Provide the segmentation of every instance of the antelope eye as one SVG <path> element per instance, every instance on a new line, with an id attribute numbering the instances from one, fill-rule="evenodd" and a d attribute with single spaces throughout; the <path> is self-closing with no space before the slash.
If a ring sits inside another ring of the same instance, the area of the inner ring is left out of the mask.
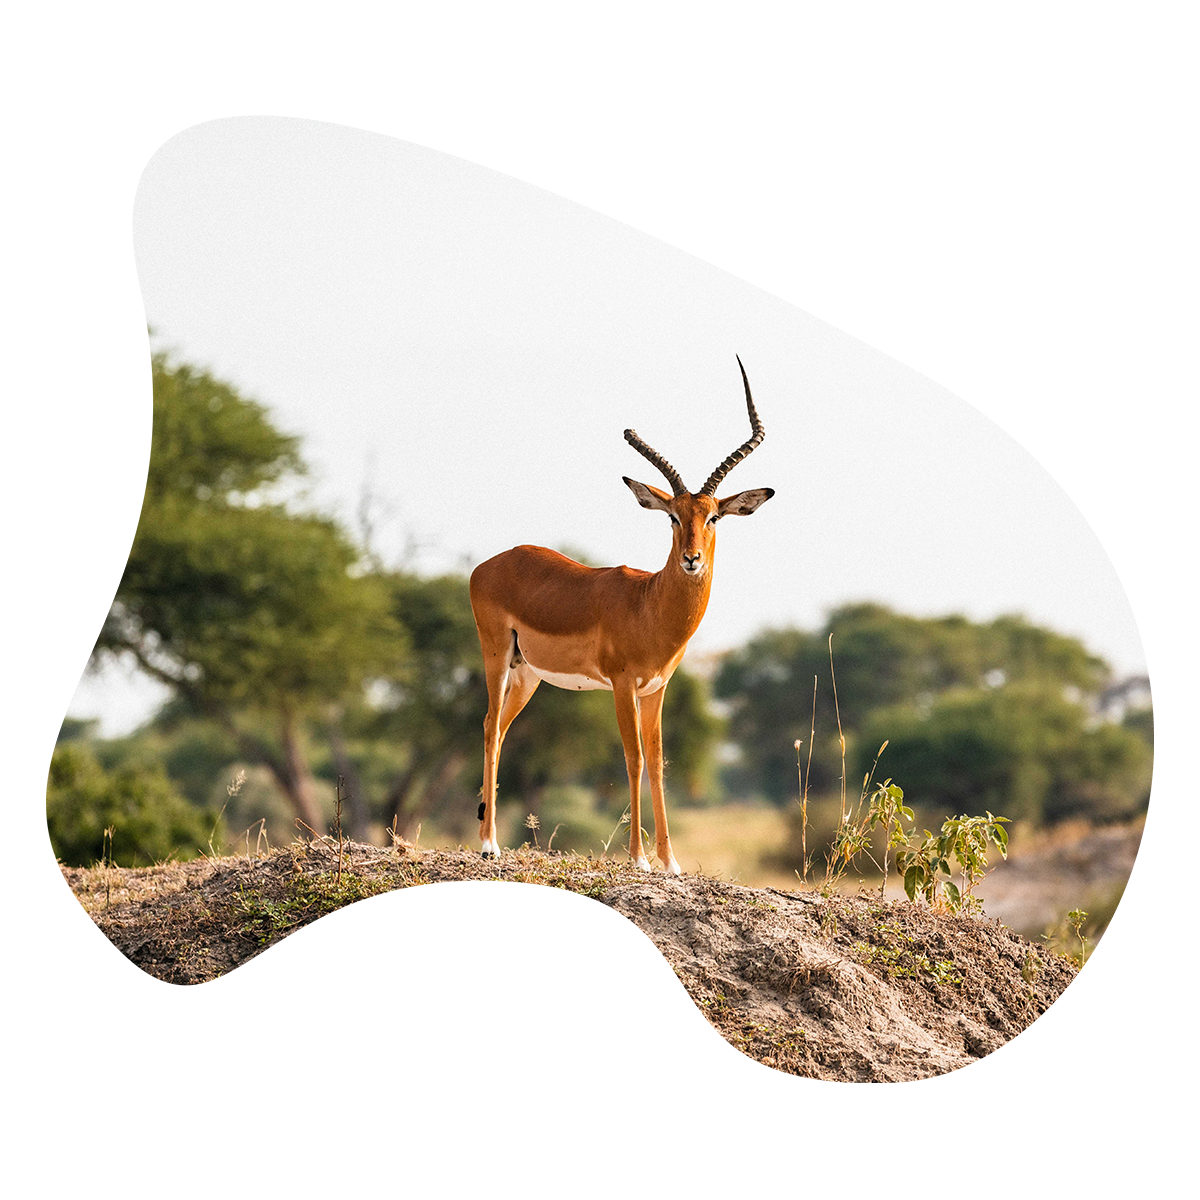
<path id="1" fill-rule="evenodd" d="M 676 525 L 680 525 L 680 521 L 674 513 L 668 513 L 669 517 L 672 524 Z"/>

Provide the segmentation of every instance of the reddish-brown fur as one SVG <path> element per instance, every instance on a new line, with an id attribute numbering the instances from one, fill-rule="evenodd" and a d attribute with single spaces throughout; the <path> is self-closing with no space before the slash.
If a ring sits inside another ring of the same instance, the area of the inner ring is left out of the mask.
<path id="1" fill-rule="evenodd" d="M 537 671 L 570 679 L 558 685 L 612 688 L 630 783 L 630 855 L 646 866 L 641 838 L 640 795 L 644 740 L 655 816 L 657 854 L 664 866 L 677 872 L 668 834 L 662 778 L 661 708 L 665 688 L 705 612 L 711 587 L 716 518 L 731 513 L 750 513 L 773 493 L 767 488 L 719 500 L 704 494 L 673 495 L 626 480 L 642 505 L 672 515 L 672 549 L 664 568 L 655 574 L 626 567 L 588 568 L 550 549 L 522 545 L 483 562 L 471 575 L 469 594 L 483 653 L 489 700 L 485 731 L 485 761 L 481 831 L 485 855 L 498 851 L 495 823 L 496 767 L 506 731 L 542 681 Z"/>

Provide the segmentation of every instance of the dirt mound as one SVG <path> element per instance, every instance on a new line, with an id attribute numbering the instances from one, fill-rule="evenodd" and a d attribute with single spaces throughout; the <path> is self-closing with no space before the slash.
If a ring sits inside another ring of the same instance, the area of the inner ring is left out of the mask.
<path id="1" fill-rule="evenodd" d="M 291 846 L 262 858 L 226 858 L 137 870 L 69 869 L 53 863 L 47 869 L 47 1079 L 67 1080 L 1152 1080 L 1154 1019 L 1146 996 L 1050 954 L 987 918 L 956 917 L 904 902 L 739 887 L 703 876 L 644 875 L 626 866 L 528 850 L 489 864 L 467 851 L 399 852 L 354 845 L 338 877 L 336 847 Z"/>

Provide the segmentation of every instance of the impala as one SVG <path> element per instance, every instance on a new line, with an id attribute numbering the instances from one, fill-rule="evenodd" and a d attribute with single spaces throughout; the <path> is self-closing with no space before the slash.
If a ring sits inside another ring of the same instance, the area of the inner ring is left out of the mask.
<path id="1" fill-rule="evenodd" d="M 670 873 L 681 873 L 671 849 L 664 799 L 661 715 L 665 690 L 705 612 L 711 589 L 716 522 L 726 515 L 750 515 L 775 493 L 763 487 L 716 499 L 715 491 L 728 472 L 762 441 L 765 434 L 739 357 L 752 436 L 714 470 L 698 493 L 689 492 L 677 471 L 631 429 L 624 430 L 625 440 L 660 471 L 672 487 L 672 494 L 627 478 L 622 478 L 643 508 L 667 513 L 672 527 L 672 549 L 665 565 L 657 574 L 624 567 L 588 568 L 550 549 L 523 544 L 481 563 L 470 576 L 470 599 L 483 655 L 489 704 L 484 726 L 484 777 L 479 815 L 483 858 L 499 857 L 495 810 L 498 759 L 507 730 L 543 680 L 566 690 L 612 690 L 630 785 L 630 856 L 641 870 L 651 870 L 642 845 L 640 810 L 644 744 L 654 811 L 657 858 Z"/>

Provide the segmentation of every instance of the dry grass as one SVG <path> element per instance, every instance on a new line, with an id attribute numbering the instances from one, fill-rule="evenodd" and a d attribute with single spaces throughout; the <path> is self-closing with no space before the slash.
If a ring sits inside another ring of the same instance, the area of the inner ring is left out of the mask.
<path id="1" fill-rule="evenodd" d="M 786 810 L 763 805 L 733 805 L 706 808 L 678 807 L 669 811 L 672 846 L 683 871 L 723 878 L 754 887 L 796 887 L 800 883 L 791 871 L 763 865 L 763 859 L 784 845 L 789 835 Z M 516 846 L 524 835 L 525 813 L 510 805 L 497 813 L 501 845 Z M 427 820 L 420 835 L 419 848 L 453 850 L 464 844 L 461 835 L 439 829 L 435 823 Z M 627 862 L 628 824 L 619 828 L 606 856 L 612 861 Z M 372 831 L 372 840 L 381 845 L 387 845 L 386 833 L 381 825 Z M 593 852 L 599 856 L 602 846 L 595 846 Z"/>

